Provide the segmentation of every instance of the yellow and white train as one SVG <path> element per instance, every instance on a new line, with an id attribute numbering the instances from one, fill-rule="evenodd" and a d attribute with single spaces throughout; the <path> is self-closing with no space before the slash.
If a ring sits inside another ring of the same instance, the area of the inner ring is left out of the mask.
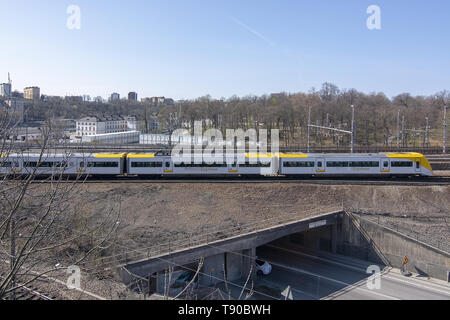
<path id="1" fill-rule="evenodd" d="M 60 174 L 65 175 L 116 176 L 232 176 L 292 176 L 296 177 L 307 176 L 413 176 L 433 176 L 432 167 L 424 155 L 417 153 L 387 153 L 365 154 L 270 154 L 263 156 L 247 154 L 241 160 L 236 156 L 230 160 L 223 157 L 223 161 L 205 157 L 174 160 L 170 155 L 158 153 L 144 154 L 128 154 L 124 153 L 110 154 L 73 154 L 69 155 L 59 154 L 45 154 L 39 162 L 39 154 L 7 154 L 0 158 L 0 174 L 24 175 L 34 172 L 38 175 Z"/>

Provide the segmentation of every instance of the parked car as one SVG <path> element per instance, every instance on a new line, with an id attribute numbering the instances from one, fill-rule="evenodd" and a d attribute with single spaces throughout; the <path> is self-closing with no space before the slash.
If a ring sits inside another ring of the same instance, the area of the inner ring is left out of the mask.
<path id="1" fill-rule="evenodd" d="M 174 282 L 171 287 L 174 288 L 182 288 L 189 284 L 192 280 L 195 275 L 195 272 L 187 271 L 180 275 Z M 193 283 L 195 288 L 195 286 L 197 279 Z"/>
<path id="2" fill-rule="evenodd" d="M 258 276 L 268 275 L 270 274 L 272 270 L 272 266 L 267 262 L 262 260 L 256 259 L 256 264 L 255 262 L 256 267 L 256 271 Z"/>

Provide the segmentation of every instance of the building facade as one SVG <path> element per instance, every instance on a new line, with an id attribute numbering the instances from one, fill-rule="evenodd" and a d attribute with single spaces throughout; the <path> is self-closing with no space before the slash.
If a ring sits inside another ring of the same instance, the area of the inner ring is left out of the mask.
<path id="1" fill-rule="evenodd" d="M 26 87 L 28 88 L 24 88 L 24 98 L 28 100 L 31 100 L 36 101 L 40 99 L 40 88 L 38 87 Z"/>
<path id="2" fill-rule="evenodd" d="M 5 97 L 10 97 L 12 92 L 12 88 L 10 83 L 4 83 L 0 84 L 0 96 Z"/>
<path id="3" fill-rule="evenodd" d="M 132 101 L 136 101 L 138 100 L 138 96 L 136 92 L 129 92 L 128 95 L 128 100 Z"/>
<path id="4" fill-rule="evenodd" d="M 112 93 L 110 97 L 110 101 L 116 101 L 120 100 L 120 94 L 118 93 Z"/>
<path id="5" fill-rule="evenodd" d="M 124 132 L 128 131 L 128 124 L 127 117 L 119 116 L 91 116 L 80 119 L 76 121 L 76 135 L 80 137 L 85 136 L 92 136 L 102 134 L 116 133 L 120 132 Z"/>

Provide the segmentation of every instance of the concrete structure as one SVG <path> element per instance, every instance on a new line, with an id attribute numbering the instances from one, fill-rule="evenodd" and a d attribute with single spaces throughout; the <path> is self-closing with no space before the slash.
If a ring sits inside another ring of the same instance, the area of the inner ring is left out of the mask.
<path id="1" fill-rule="evenodd" d="M 110 101 L 116 101 L 120 100 L 120 94 L 118 93 L 112 93 L 110 97 Z"/>
<path id="2" fill-rule="evenodd" d="M 405 255 L 409 258 L 408 270 L 426 277 L 432 277 L 447 281 L 450 273 L 450 254 L 437 249 L 369 221 L 363 220 L 357 221 L 342 211 L 320 214 L 312 217 L 280 224 L 249 232 L 219 240 L 204 241 L 202 245 L 195 241 L 196 245 L 190 246 L 186 249 L 178 249 L 174 247 L 169 253 L 162 250 L 160 254 L 153 255 L 149 253 L 149 258 L 119 266 L 119 272 L 126 285 L 138 279 L 152 278 L 154 282 L 153 292 L 163 293 L 167 286 L 164 281 L 167 277 L 167 271 L 171 266 L 176 268 L 172 278 L 176 279 L 183 269 L 188 270 L 196 270 L 199 263 L 203 258 L 203 265 L 198 276 L 198 286 L 214 286 L 225 281 L 237 283 L 248 277 L 252 266 L 255 262 L 257 248 L 264 248 L 267 243 L 274 243 L 282 250 L 286 247 L 286 252 L 297 253 L 296 247 L 306 249 L 306 253 L 314 254 L 314 252 L 332 255 L 341 254 L 365 260 L 369 264 L 400 268 Z M 340 282 L 341 289 L 345 289 L 345 283 Z M 335 291 L 331 290 L 327 295 Z M 261 257 L 267 259 L 271 257 Z"/>
<path id="3" fill-rule="evenodd" d="M 369 220 L 363 219 L 354 221 L 347 216 L 343 216 L 341 236 L 338 242 L 337 252 L 343 254 L 365 260 L 385 264 L 397 268 L 401 268 L 404 257 L 408 257 L 409 262 L 407 268 L 412 272 L 420 274 L 424 276 L 428 276 L 443 280 L 447 280 L 448 274 L 450 271 L 450 253 L 440 250 L 387 227 L 378 224 Z"/>
<path id="4" fill-rule="evenodd" d="M 8 97 L 11 96 L 12 92 L 12 88 L 11 83 L 3 83 L 1 84 L 0 85 L 0 96 L 4 97 Z"/>
<path id="5" fill-rule="evenodd" d="M 129 116 L 125 117 L 125 118 L 127 122 L 127 131 L 137 131 L 141 132 L 145 131 L 145 121 L 140 119 L 136 116 L 132 115 L 134 116 Z"/>
<path id="6" fill-rule="evenodd" d="M 120 132 L 104 134 L 91 135 L 87 136 L 77 137 L 71 142 L 93 143 L 116 144 L 124 144 L 139 143 L 139 138 L 140 132 L 136 131 L 128 131 L 124 132 Z"/>
<path id="7" fill-rule="evenodd" d="M 148 98 L 149 97 L 141 99 L 141 102 L 148 103 L 149 103 L 155 106 L 164 105 L 174 105 L 174 100 L 170 98 L 160 97 L 154 97 Z"/>
<path id="8" fill-rule="evenodd" d="M 136 101 L 138 100 L 138 96 L 136 92 L 129 92 L 128 95 L 128 100 L 132 101 Z"/>
<path id="9" fill-rule="evenodd" d="M 153 276 L 157 277 L 164 276 L 165 271 L 172 265 L 180 266 L 195 263 L 204 257 L 204 262 L 198 282 L 202 285 L 213 285 L 224 281 L 224 275 L 226 275 L 228 281 L 235 281 L 249 275 L 251 265 L 253 265 L 256 257 L 256 247 L 269 243 L 275 240 L 289 235 L 338 223 L 338 219 L 343 213 L 339 211 L 322 214 L 317 214 L 316 216 L 271 227 L 269 226 L 253 232 L 246 233 L 242 231 L 243 234 L 225 239 L 210 242 L 206 239 L 206 244 L 200 245 L 186 249 L 164 254 L 147 259 L 128 264 L 120 267 L 119 271 L 124 282 L 128 284 L 135 281 L 135 275 L 142 278 Z M 338 241 L 335 233 L 331 241 Z M 162 288 L 157 288 L 158 292 Z"/>
<path id="10" fill-rule="evenodd" d="M 6 140 L 10 142 L 38 142 L 42 141 L 42 132 L 40 128 L 32 127 L 20 127 L 16 129 L 10 135 L 6 137 Z"/>
<path id="11" fill-rule="evenodd" d="M 193 144 L 200 145 L 206 143 L 207 139 L 204 137 L 194 137 L 190 135 L 172 135 L 166 134 L 142 134 L 140 138 L 140 144 L 155 145 L 169 145 L 170 138 L 172 140 L 172 144 L 183 144 L 188 145 Z"/>
<path id="12" fill-rule="evenodd" d="M 82 103 L 84 100 L 83 96 L 66 96 L 64 99 L 66 102 L 75 104 L 78 103 Z"/>
<path id="13" fill-rule="evenodd" d="M 80 137 L 85 136 L 93 136 L 97 135 L 124 132 L 128 131 L 128 124 L 127 117 L 114 115 L 106 115 L 102 116 L 91 116 L 80 119 L 76 121 L 76 135 Z"/>
<path id="14" fill-rule="evenodd" d="M 8 111 L 9 112 L 16 115 L 21 124 L 24 120 L 24 100 L 21 98 L 11 97 L 7 99 L 6 98 L 5 103 L 6 107 Z"/>
<path id="15" fill-rule="evenodd" d="M 24 88 L 24 99 L 36 101 L 40 99 L 40 88 L 38 87 L 26 87 L 28 88 Z"/>

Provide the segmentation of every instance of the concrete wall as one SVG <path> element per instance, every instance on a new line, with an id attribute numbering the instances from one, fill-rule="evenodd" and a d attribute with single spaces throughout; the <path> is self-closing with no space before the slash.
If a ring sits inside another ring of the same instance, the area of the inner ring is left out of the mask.
<path id="1" fill-rule="evenodd" d="M 199 284 L 206 286 L 212 286 L 224 281 L 224 272 L 225 254 L 217 254 L 219 255 L 210 256 L 205 258 L 202 270 L 202 274 L 199 275 Z"/>
<path id="2" fill-rule="evenodd" d="M 338 245 L 338 252 L 344 254 L 379 263 L 382 263 L 383 258 L 387 259 L 388 263 L 395 268 L 401 268 L 404 257 L 407 256 L 409 260 L 407 267 L 409 271 L 443 280 L 447 280 L 447 272 L 450 271 L 450 254 L 446 254 L 423 243 L 418 242 L 406 236 L 404 236 L 390 229 L 362 219 L 359 228 L 351 221 L 348 216 L 344 216 L 342 223 L 343 232 L 341 241 Z M 370 235 L 371 241 L 366 239 L 363 234 Z M 382 254 L 377 253 L 376 248 L 380 250 Z M 361 228 L 363 232 L 358 229 Z"/>
<path id="3" fill-rule="evenodd" d="M 256 247 L 269 243 L 284 236 L 316 228 L 310 225 L 316 223 L 320 223 L 327 226 L 336 224 L 338 217 L 343 212 L 335 212 L 291 223 L 224 240 L 220 240 L 206 245 L 193 248 L 174 253 L 168 254 L 164 256 L 140 261 L 119 267 L 119 272 L 122 279 L 127 284 L 133 281 L 133 274 L 143 277 L 147 277 L 151 274 L 169 268 L 169 264 L 183 265 L 197 261 L 204 256 L 205 259 L 204 268 L 208 269 L 208 265 L 217 263 L 224 264 L 224 254 L 232 252 L 248 252 L 252 253 L 251 256 L 255 256 L 254 251 Z M 249 265 L 253 262 L 247 262 L 243 261 L 241 274 L 248 275 Z M 331 229 L 327 228 L 323 236 L 331 238 Z M 238 272 L 232 268 L 230 276 L 234 277 Z M 208 257 L 212 257 L 210 261 L 206 261 Z M 223 258 L 214 257 L 221 255 Z M 237 259 L 237 257 L 231 257 L 231 259 Z M 221 277 L 223 277 L 223 266 L 222 271 Z M 311 233 L 312 238 L 315 233 Z"/>

